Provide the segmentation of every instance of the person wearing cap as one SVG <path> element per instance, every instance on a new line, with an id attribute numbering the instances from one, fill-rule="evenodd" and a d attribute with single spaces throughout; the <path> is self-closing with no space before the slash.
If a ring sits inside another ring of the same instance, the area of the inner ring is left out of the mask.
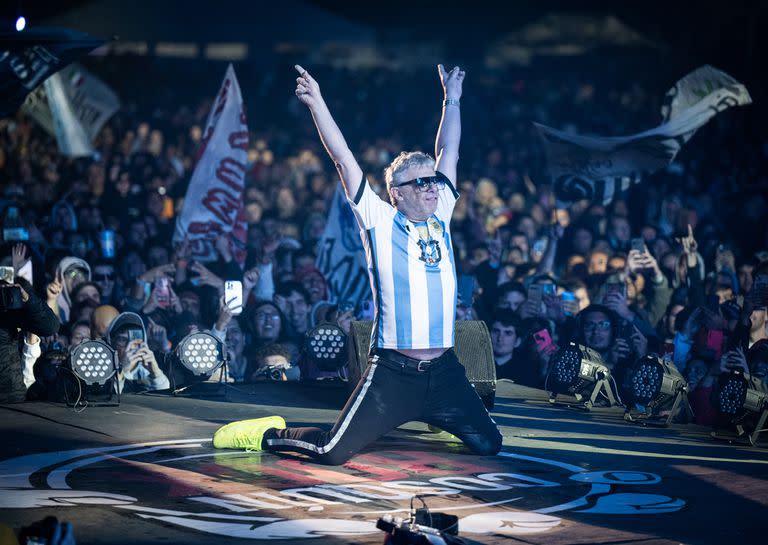
<path id="1" fill-rule="evenodd" d="M 118 388 L 121 392 L 127 389 L 138 389 L 159 390 L 171 388 L 169 380 L 158 364 L 157 359 L 154 354 L 149 348 L 146 341 L 147 337 L 146 331 L 143 321 L 139 315 L 131 312 L 123 312 L 112 320 L 106 335 L 107 343 L 117 352 L 120 368 L 118 375 Z"/>
<path id="2" fill-rule="evenodd" d="M 402 152 L 385 171 L 389 203 L 378 196 L 370 186 L 324 101 L 316 80 L 298 64 L 297 97 L 309 108 L 322 141 L 337 168 L 360 231 L 368 263 L 369 278 L 376 308 L 368 366 L 331 431 L 312 427 L 288 428 L 280 416 L 230 423 L 214 433 L 214 447 L 302 453 L 321 463 L 336 465 L 344 463 L 366 445 L 405 422 L 417 420 L 439 428 L 459 438 L 475 454 L 492 455 L 500 450 L 503 437 L 467 377 L 453 350 L 457 292 L 455 260 L 449 223 L 459 194 L 455 188 L 461 129 L 460 104 L 464 74 L 457 66 L 448 72 L 440 64 L 438 68 L 445 99 L 435 145 L 435 159 L 422 152 Z"/>

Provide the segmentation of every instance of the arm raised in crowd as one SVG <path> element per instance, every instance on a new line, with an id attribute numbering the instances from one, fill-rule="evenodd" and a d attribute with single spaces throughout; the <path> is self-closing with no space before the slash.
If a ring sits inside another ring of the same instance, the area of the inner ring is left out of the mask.
<path id="1" fill-rule="evenodd" d="M 448 73 L 441 63 L 438 67 L 440 79 L 444 90 L 444 97 L 442 115 L 436 138 L 435 149 L 436 169 L 446 176 L 455 186 L 457 175 L 457 165 L 459 157 L 459 149 L 461 134 L 460 101 L 465 73 L 456 66 Z"/>
<path id="2" fill-rule="evenodd" d="M 319 85 L 309 73 L 299 65 L 295 65 L 295 69 L 299 72 L 300 76 L 296 79 L 297 83 L 296 94 L 299 100 L 309 108 L 324 147 L 333 161 L 340 176 L 346 192 L 350 199 L 354 199 L 362 182 L 362 170 L 350 150 L 338 126 L 332 116 L 321 94 Z"/>

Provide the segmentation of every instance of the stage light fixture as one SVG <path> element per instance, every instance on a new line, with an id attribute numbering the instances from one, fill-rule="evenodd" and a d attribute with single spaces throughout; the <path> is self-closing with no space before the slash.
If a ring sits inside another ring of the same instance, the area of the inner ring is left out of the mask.
<path id="1" fill-rule="evenodd" d="M 77 390 L 71 392 L 65 388 L 65 393 L 68 405 L 73 407 L 100 406 L 120 406 L 120 392 L 116 382 L 119 369 L 119 363 L 116 351 L 103 341 L 93 340 L 87 340 L 75 347 L 69 354 L 68 366 L 76 380 Z"/>
<path id="2" fill-rule="evenodd" d="M 591 409 L 600 393 L 604 395 L 610 406 L 616 405 L 616 399 L 610 383 L 611 378 L 610 371 L 603 361 L 599 353 L 592 349 L 571 341 L 552 356 L 546 381 L 545 388 L 550 391 L 550 402 L 555 403 L 559 394 L 565 394 L 574 396 L 582 408 Z"/>
<path id="3" fill-rule="evenodd" d="M 73 373 L 87 385 L 98 384 L 102 385 L 114 377 L 118 370 L 118 363 L 115 351 L 104 342 L 95 340 L 87 340 L 74 348 L 70 356 L 70 365 Z"/>
<path id="4" fill-rule="evenodd" d="M 26 26 L 26 21 L 25 17 L 21 16 L 19 16 L 16 21 L 15 26 L 17 32 L 20 32 L 24 30 Z"/>
<path id="5" fill-rule="evenodd" d="M 223 343 L 212 334 L 205 332 L 197 332 L 189 335 L 183 339 L 175 349 L 175 355 L 177 360 L 187 369 L 197 376 L 209 376 L 225 363 L 225 352 Z"/>
<path id="6" fill-rule="evenodd" d="M 656 423 L 667 426 L 676 414 L 681 402 L 689 420 L 693 416 L 687 396 L 687 382 L 673 363 L 664 360 L 653 354 L 649 354 L 637 361 L 628 371 L 624 384 L 623 394 L 627 409 L 624 416 L 627 421 L 643 423 Z"/>
<path id="7" fill-rule="evenodd" d="M 759 379 L 743 372 L 736 370 L 726 375 L 722 375 L 719 384 L 717 403 L 720 414 L 729 419 L 737 432 L 736 438 L 746 437 L 751 445 L 755 445 L 768 419 L 768 392 L 764 383 Z M 711 436 L 721 439 L 731 439 L 731 437 L 722 435 L 714 431 Z"/>
<path id="8" fill-rule="evenodd" d="M 344 332 L 338 325 L 330 323 L 322 323 L 307 332 L 305 339 L 305 346 L 307 355 L 321 370 L 328 371 L 338 371 L 348 363 L 347 336 Z"/>

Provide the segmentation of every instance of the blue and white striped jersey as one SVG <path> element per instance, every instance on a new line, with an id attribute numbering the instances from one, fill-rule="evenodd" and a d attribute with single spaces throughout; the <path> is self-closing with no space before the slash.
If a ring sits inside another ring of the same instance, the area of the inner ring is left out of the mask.
<path id="1" fill-rule="evenodd" d="M 437 211 L 425 222 L 415 223 L 410 221 L 392 205 L 378 197 L 364 179 L 354 200 L 348 199 L 359 224 L 367 261 L 375 308 L 375 319 L 372 343 L 374 347 L 396 349 L 419 349 L 448 348 L 454 346 L 454 326 L 457 295 L 455 265 L 450 229 L 450 220 L 458 194 L 451 184 L 439 193 Z"/>

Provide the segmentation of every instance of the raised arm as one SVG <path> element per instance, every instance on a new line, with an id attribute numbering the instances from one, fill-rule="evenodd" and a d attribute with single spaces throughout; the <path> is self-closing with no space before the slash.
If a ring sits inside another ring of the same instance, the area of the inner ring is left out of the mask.
<path id="1" fill-rule="evenodd" d="M 360 187 L 363 174 L 360 167 L 355 159 L 321 95 L 319 86 L 309 73 L 299 65 L 294 66 L 300 75 L 297 79 L 296 94 L 300 101 L 308 107 L 311 113 L 322 142 L 338 171 L 347 194 L 350 199 L 354 199 Z"/>
<path id="2" fill-rule="evenodd" d="M 457 166 L 459 155 L 459 148 L 461 133 L 460 107 L 459 103 L 462 93 L 462 84 L 466 73 L 455 66 L 450 72 L 446 72 L 442 64 L 438 64 L 438 69 L 444 93 L 442 116 L 436 139 L 435 147 L 436 169 L 448 177 L 455 186 L 457 181 Z"/>

